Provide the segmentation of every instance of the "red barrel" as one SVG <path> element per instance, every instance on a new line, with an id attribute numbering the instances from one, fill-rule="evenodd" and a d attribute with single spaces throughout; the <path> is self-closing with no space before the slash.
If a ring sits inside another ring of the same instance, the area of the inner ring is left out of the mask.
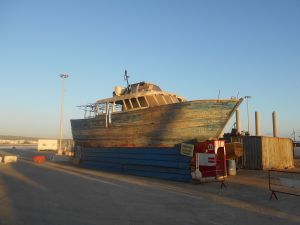
<path id="1" fill-rule="evenodd" d="M 33 156 L 33 161 L 36 163 L 44 163 L 46 161 L 46 157 L 44 156 Z"/>

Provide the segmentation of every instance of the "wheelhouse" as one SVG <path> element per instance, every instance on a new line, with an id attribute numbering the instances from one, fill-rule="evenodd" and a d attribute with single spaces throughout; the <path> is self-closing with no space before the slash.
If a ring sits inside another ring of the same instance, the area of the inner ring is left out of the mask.
<path id="1" fill-rule="evenodd" d="M 185 101 L 187 100 L 182 97 L 177 95 L 162 91 L 159 86 L 149 83 L 142 82 L 130 85 L 126 88 L 121 87 L 119 86 L 115 87 L 112 98 L 102 99 L 95 102 L 96 103 L 80 106 L 85 112 L 84 118 L 96 117 L 103 114 L 109 114 L 135 110 L 140 110 L 146 108 L 164 105 L 178 103 Z"/>

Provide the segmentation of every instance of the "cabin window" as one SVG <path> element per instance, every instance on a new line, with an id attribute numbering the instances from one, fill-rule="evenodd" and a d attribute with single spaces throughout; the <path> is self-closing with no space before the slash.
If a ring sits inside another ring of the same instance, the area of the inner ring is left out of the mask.
<path id="1" fill-rule="evenodd" d="M 116 101 L 114 105 L 114 112 L 118 112 L 123 111 L 123 101 Z"/>
<path id="2" fill-rule="evenodd" d="M 131 101 L 133 108 L 140 108 L 139 104 L 136 98 L 131 98 Z"/>
<path id="3" fill-rule="evenodd" d="M 173 103 L 173 102 L 170 96 L 168 95 L 164 95 L 165 101 L 166 99 L 167 104 L 169 104 Z"/>
<path id="4" fill-rule="evenodd" d="M 163 105 L 166 104 L 164 100 L 162 95 L 157 95 L 155 96 L 157 100 L 159 103 L 159 105 Z"/>
<path id="5" fill-rule="evenodd" d="M 97 108 L 98 114 L 102 114 L 106 113 L 106 103 L 100 103 L 98 106 L 98 110 Z"/>
<path id="6" fill-rule="evenodd" d="M 155 106 L 159 105 L 157 101 L 158 100 L 155 100 L 154 96 L 147 96 L 146 98 L 150 106 Z"/>
<path id="7" fill-rule="evenodd" d="M 173 96 L 170 96 L 172 99 L 174 103 L 178 103 L 179 102 L 177 98 Z"/>
<path id="8" fill-rule="evenodd" d="M 165 98 L 165 95 L 161 95 L 161 96 L 163 100 L 164 104 L 167 104 L 167 102 Z"/>
<path id="9" fill-rule="evenodd" d="M 148 107 L 148 105 L 146 101 L 145 97 L 138 97 L 138 100 L 142 108 L 143 107 Z"/>
<path id="10" fill-rule="evenodd" d="M 127 109 L 128 110 L 132 109 L 132 107 L 129 99 L 125 99 L 124 101 Z"/>

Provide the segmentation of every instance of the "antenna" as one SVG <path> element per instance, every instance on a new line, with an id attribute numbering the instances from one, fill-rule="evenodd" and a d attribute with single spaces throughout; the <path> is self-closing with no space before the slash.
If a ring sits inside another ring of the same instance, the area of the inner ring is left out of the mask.
<path id="1" fill-rule="evenodd" d="M 131 86 L 129 85 L 129 81 L 128 80 L 130 76 L 127 75 L 127 70 L 125 70 L 124 79 L 127 83 L 127 87 Z"/>

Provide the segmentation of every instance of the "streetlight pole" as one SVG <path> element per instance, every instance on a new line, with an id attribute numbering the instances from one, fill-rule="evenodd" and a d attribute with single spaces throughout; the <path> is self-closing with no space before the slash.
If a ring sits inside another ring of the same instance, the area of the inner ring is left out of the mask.
<path id="1" fill-rule="evenodd" d="M 251 96 L 245 96 L 245 97 L 247 101 L 247 126 L 248 130 L 247 128 L 248 134 L 249 136 L 250 134 L 250 125 L 249 112 L 249 108 L 248 101 L 250 97 L 251 99 Z"/>
<path id="2" fill-rule="evenodd" d="M 63 130 L 63 122 L 64 106 L 64 80 L 70 75 L 66 74 L 61 74 L 59 75 L 61 79 L 61 102 L 60 119 L 60 137 L 59 144 L 58 155 L 61 155 L 62 153 L 62 146 Z"/>

